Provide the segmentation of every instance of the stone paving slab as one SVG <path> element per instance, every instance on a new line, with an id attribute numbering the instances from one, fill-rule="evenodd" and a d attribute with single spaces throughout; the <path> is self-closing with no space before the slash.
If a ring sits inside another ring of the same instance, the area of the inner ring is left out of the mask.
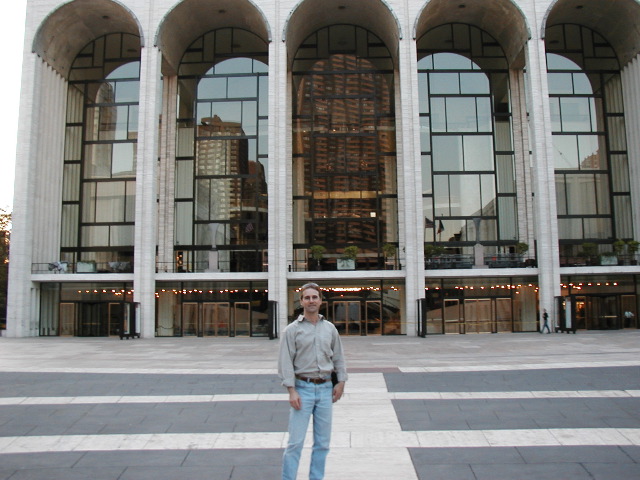
<path id="1" fill-rule="evenodd" d="M 489 335 L 427 338 L 371 337 L 344 339 L 351 376 L 344 399 L 336 405 L 332 446 L 325 480 L 552 479 L 640 479 L 640 336 L 636 331 L 599 334 L 555 335 Z M 274 374 L 278 343 L 262 339 L 170 339 L 121 342 L 110 339 L 0 339 L 0 480 L 15 479 L 222 480 L 255 480 L 279 478 L 281 458 L 286 439 L 287 397 Z M 305 479 L 310 453 L 310 436 L 303 454 L 299 479 Z"/>

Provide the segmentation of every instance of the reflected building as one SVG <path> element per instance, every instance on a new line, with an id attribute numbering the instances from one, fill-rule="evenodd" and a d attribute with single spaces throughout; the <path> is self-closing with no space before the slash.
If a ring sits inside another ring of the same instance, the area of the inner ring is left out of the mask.
<path id="1" fill-rule="evenodd" d="M 344 335 L 433 335 L 538 331 L 540 311 L 546 308 L 558 329 L 637 329 L 640 222 L 640 95 L 636 86 L 640 78 L 640 5 L 635 0 L 618 0 L 603 12 L 600 0 L 506 0 L 449 2 L 445 0 L 274 0 L 155 1 L 152 13 L 143 0 L 41 1 L 28 5 L 17 160 L 6 336 L 231 336 L 274 337 L 300 312 L 296 289 L 311 278 L 326 292 L 322 309 Z"/>

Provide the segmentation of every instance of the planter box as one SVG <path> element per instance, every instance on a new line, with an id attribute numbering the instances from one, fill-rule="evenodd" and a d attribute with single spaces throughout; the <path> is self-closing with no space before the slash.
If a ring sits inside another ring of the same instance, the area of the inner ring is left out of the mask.
<path id="1" fill-rule="evenodd" d="M 77 262 L 76 267 L 76 273 L 95 273 L 96 271 L 96 264 L 93 262 Z"/>
<path id="2" fill-rule="evenodd" d="M 618 265 L 618 260 L 617 256 L 606 256 L 602 255 L 601 257 L 600 255 L 600 264 L 601 266 L 614 265 Z"/>
<path id="3" fill-rule="evenodd" d="M 351 259 L 346 259 L 338 258 L 337 261 L 337 270 L 355 270 L 355 260 Z"/>

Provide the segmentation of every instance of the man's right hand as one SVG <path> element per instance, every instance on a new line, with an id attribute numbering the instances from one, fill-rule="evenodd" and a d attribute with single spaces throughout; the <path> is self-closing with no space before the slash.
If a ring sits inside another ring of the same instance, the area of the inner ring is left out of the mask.
<path id="1" fill-rule="evenodd" d="M 294 387 L 288 387 L 289 395 L 289 402 L 292 408 L 299 410 L 301 409 L 301 399 L 298 393 L 295 389 Z"/>

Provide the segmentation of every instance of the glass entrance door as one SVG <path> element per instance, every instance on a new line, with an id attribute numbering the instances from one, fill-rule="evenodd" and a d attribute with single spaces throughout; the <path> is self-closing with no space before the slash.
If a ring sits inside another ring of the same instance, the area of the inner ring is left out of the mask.
<path id="1" fill-rule="evenodd" d="M 589 308 L 587 310 L 587 328 L 604 330 L 611 329 L 619 329 L 621 324 L 617 301 L 617 296 L 607 296 L 597 297 L 588 297 Z"/>
<path id="2" fill-rule="evenodd" d="M 444 334 L 461 334 L 465 333 L 465 328 L 464 319 L 461 314 L 460 299 L 444 299 Z"/>
<path id="3" fill-rule="evenodd" d="M 61 303 L 59 311 L 60 333 L 61 336 L 71 336 L 75 335 L 76 315 L 76 303 Z"/>
<path id="4" fill-rule="evenodd" d="M 234 336 L 250 336 L 251 314 L 251 310 L 249 302 L 236 302 L 234 305 Z"/>
<path id="5" fill-rule="evenodd" d="M 512 326 L 513 322 L 512 307 L 512 303 L 510 298 L 495 298 L 496 310 L 496 326 L 497 332 L 510 332 L 514 330 Z"/>
<path id="6" fill-rule="evenodd" d="M 621 308 L 623 323 L 622 328 L 637 328 L 637 302 L 636 295 L 621 295 Z"/>
<path id="7" fill-rule="evenodd" d="M 466 330 L 467 333 L 491 333 L 494 331 L 491 305 L 491 299 L 468 299 L 464 301 L 464 306 Z"/>
<path id="8" fill-rule="evenodd" d="M 333 322 L 341 335 L 361 335 L 362 331 L 360 309 L 360 301 L 335 301 L 333 304 Z"/>
<path id="9" fill-rule="evenodd" d="M 207 302 L 202 304 L 203 324 L 203 336 L 229 336 L 230 318 L 230 304 L 227 302 Z"/>
<path id="10" fill-rule="evenodd" d="M 198 333 L 198 321 L 199 317 L 198 312 L 199 308 L 199 304 L 195 302 L 186 302 L 182 304 L 182 336 L 196 336 Z"/>
<path id="11" fill-rule="evenodd" d="M 574 313 L 573 322 L 575 322 L 575 329 L 583 329 L 587 328 L 587 306 L 586 297 L 582 296 L 576 296 L 574 300 Z"/>
<path id="12" fill-rule="evenodd" d="M 78 336 L 90 337 L 107 336 L 109 331 L 108 328 L 108 320 L 106 304 L 102 303 L 79 303 Z"/>
<path id="13" fill-rule="evenodd" d="M 382 331 L 382 305 L 381 301 L 366 301 L 365 322 L 365 335 L 381 335 Z"/>
<path id="14" fill-rule="evenodd" d="M 124 309 L 125 305 L 122 303 L 108 303 L 109 317 L 109 335 L 118 335 L 122 332 L 129 332 L 129 326 L 127 321 L 125 325 L 125 320 Z"/>

